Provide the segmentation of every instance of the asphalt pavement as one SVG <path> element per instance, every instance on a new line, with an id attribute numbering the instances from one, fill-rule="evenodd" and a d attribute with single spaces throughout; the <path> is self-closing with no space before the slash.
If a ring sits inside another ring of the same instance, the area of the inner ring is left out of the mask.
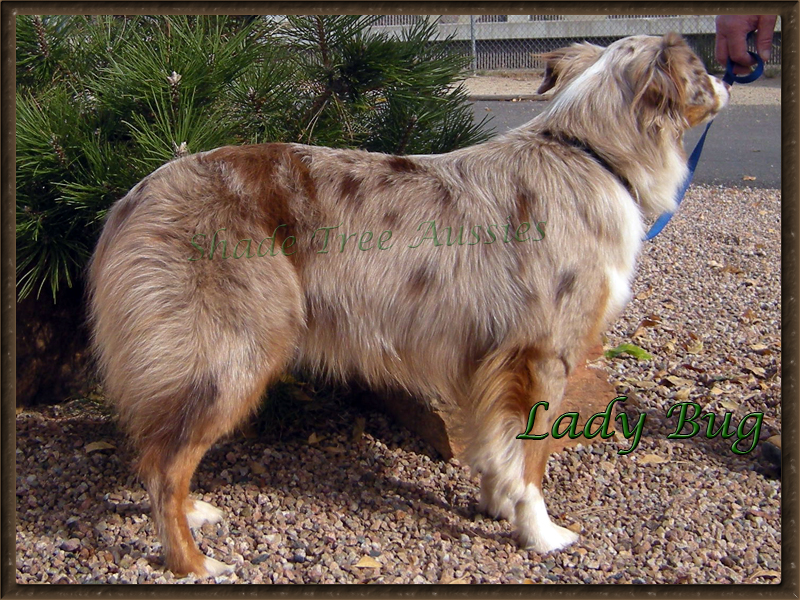
<path id="1" fill-rule="evenodd" d="M 737 105 L 727 106 L 715 119 L 709 131 L 701 158 L 694 176 L 694 183 L 721 185 L 728 187 L 749 187 L 779 189 L 781 185 L 781 105 Z M 502 100 L 481 100 L 473 102 L 474 115 L 479 119 L 488 114 L 491 118 L 490 126 L 499 134 L 529 121 L 548 107 L 550 102 L 527 100 L 514 101 Z M 684 141 L 687 152 L 691 151 L 705 126 L 688 131 Z"/>

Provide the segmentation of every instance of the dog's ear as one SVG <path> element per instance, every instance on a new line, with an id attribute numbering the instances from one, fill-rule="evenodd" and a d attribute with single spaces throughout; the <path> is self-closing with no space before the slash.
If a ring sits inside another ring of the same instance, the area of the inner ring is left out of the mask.
<path id="1" fill-rule="evenodd" d="M 543 80 L 537 92 L 541 94 L 555 88 L 560 89 L 568 82 L 576 77 L 597 61 L 605 48 L 589 43 L 581 43 L 552 51 L 540 56 L 545 62 L 545 71 Z"/>
<path id="2" fill-rule="evenodd" d="M 685 102 L 685 86 L 680 74 L 691 52 L 689 46 L 679 34 L 672 32 L 662 37 L 656 51 L 654 59 L 649 60 L 647 64 L 642 61 L 633 64 L 631 81 L 634 91 L 633 108 L 643 115 L 649 115 L 654 118 L 658 116 L 674 116 L 680 112 Z"/>

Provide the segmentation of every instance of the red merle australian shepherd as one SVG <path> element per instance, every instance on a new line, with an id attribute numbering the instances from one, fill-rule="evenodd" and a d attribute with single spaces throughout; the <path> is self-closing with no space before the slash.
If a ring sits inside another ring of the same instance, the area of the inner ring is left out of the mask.
<path id="1" fill-rule="evenodd" d="M 536 119 L 487 143 L 441 155 L 401 156 L 291 144 L 226 147 L 173 160 L 143 180 L 112 208 L 91 264 L 91 314 L 95 345 L 108 395 L 116 401 L 121 422 L 138 452 L 138 471 L 146 486 L 169 569 L 178 574 L 218 575 L 231 568 L 199 552 L 190 529 L 222 518 L 221 510 L 189 497 L 190 479 L 206 450 L 255 410 L 266 388 L 287 370 L 297 365 L 345 379 L 356 376 L 377 388 L 401 386 L 456 414 L 465 434 L 463 460 L 481 474 L 482 509 L 514 523 L 521 546 L 543 553 L 567 546 L 578 536 L 550 521 L 540 487 L 548 456 L 546 445 L 517 439 L 535 402 L 546 400 L 556 415 L 567 379 L 588 346 L 627 303 L 645 217 L 670 210 L 687 170 L 681 135 L 714 115 L 728 102 L 728 88 L 710 75 L 678 34 L 661 37 L 629 37 L 604 48 L 584 43 L 550 53 L 543 89 L 556 88 L 549 108 Z M 424 232 L 432 226 L 465 230 L 459 242 L 442 249 Z M 490 235 L 484 224 L 499 224 Z"/>

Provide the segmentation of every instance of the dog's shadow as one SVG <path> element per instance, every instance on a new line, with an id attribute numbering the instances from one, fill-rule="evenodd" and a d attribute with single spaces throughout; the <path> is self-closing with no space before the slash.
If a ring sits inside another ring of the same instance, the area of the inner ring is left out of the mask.
<path id="1" fill-rule="evenodd" d="M 315 421 L 300 419 L 300 423 L 283 429 L 282 434 L 263 434 L 251 439 L 238 438 L 216 446 L 209 451 L 197 470 L 195 492 L 212 494 L 229 485 L 239 485 L 313 502 L 315 498 L 325 498 L 325 510 L 339 514 L 352 514 L 355 505 L 390 518 L 399 517 L 427 523 L 424 528 L 437 532 L 444 538 L 458 539 L 464 534 L 512 542 L 512 528 L 507 524 L 505 532 L 498 532 L 484 526 L 479 518 L 477 479 L 470 477 L 466 469 L 453 462 L 446 464 L 434 448 L 383 414 L 359 401 L 357 392 L 352 396 L 345 393 Z M 442 473 L 451 469 L 464 470 L 462 477 L 448 477 Z M 353 436 L 353 430 L 360 419 L 364 425 L 364 432 Z M 220 477 L 219 468 L 226 472 L 226 478 Z"/>
<path id="2" fill-rule="evenodd" d="M 693 437 L 672 439 L 667 437 L 676 433 L 677 416 L 667 417 L 665 409 L 648 407 L 647 409 L 628 404 L 618 409 L 618 413 L 626 414 L 630 423 L 634 423 L 644 414 L 646 421 L 640 445 L 656 439 L 666 439 L 675 443 L 700 450 L 702 454 L 722 467 L 731 471 L 739 471 L 745 468 L 769 479 L 780 478 L 780 459 L 773 456 L 763 450 L 763 440 L 757 444 L 754 450 L 745 454 L 738 454 L 732 450 L 732 444 L 738 439 L 734 437 L 724 438 L 720 434 L 710 438 L 706 434 L 706 421 L 700 421 L 701 428 Z M 691 432 L 689 426 L 685 426 L 680 433 L 687 435 Z M 714 427 L 715 431 L 721 427 L 721 417 Z M 628 393 L 634 400 L 637 395 Z M 737 429 L 734 421 L 733 430 Z M 618 422 L 615 427 L 620 430 Z"/>

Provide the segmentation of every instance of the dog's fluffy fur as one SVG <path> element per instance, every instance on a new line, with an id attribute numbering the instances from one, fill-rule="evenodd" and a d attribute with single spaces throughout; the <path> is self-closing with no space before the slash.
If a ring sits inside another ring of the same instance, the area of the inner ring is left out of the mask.
<path id="1" fill-rule="evenodd" d="M 174 160 L 146 178 L 112 208 L 91 264 L 91 312 L 95 343 L 107 393 L 117 401 L 120 419 L 140 453 L 139 470 L 151 497 L 152 512 L 170 569 L 177 573 L 220 574 L 228 567 L 201 554 L 189 529 L 222 516 L 216 508 L 188 497 L 190 479 L 205 450 L 255 409 L 267 385 L 296 364 L 345 379 L 357 376 L 372 386 L 400 386 L 461 415 L 467 463 L 482 474 L 481 494 L 484 510 L 514 522 L 522 545 L 543 553 L 569 545 L 577 535 L 550 522 L 540 489 L 547 458 L 546 444 L 515 439 L 524 430 L 530 406 L 544 399 L 555 416 L 568 376 L 589 345 L 625 305 L 643 230 L 642 216 L 674 209 L 675 194 L 686 174 L 682 132 L 714 115 L 728 100 L 727 88 L 709 75 L 679 35 L 631 37 L 605 48 L 584 44 L 549 54 L 545 88 L 554 87 L 555 98 L 546 113 L 492 141 L 442 155 L 398 157 L 366 152 L 287 144 L 227 147 Z M 536 225 L 546 222 L 543 241 L 505 242 L 500 228 L 495 243 L 487 244 L 486 225 L 532 223 L 529 237 L 538 238 Z M 284 252 L 259 258 L 222 258 L 221 252 L 246 251 L 236 242 L 271 237 L 277 228 L 275 249 L 288 241 Z M 414 248 L 433 220 L 441 233 L 465 227 L 464 244 L 435 246 L 431 239 Z M 481 244 L 466 245 L 471 226 L 483 225 Z M 317 229 L 335 226 L 324 254 Z M 365 252 L 355 246 L 367 230 L 375 235 Z M 378 250 L 378 234 L 393 231 L 389 241 Z M 353 234 L 341 252 L 339 233 Z M 213 241 L 217 255 L 207 259 Z"/>

